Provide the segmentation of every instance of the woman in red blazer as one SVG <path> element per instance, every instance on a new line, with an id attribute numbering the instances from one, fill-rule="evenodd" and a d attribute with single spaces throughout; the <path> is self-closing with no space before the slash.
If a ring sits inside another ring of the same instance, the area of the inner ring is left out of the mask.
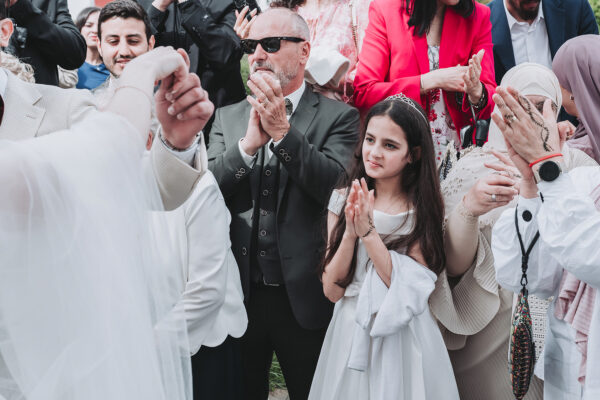
<path id="1" fill-rule="evenodd" d="M 393 95 L 402 93 L 420 103 L 429 115 L 438 161 L 448 142 L 454 140 L 456 147 L 460 147 L 459 131 L 462 127 L 474 123 L 469 102 L 473 105 L 478 118 L 489 119 L 493 106 L 491 99 L 495 89 L 490 13 L 489 8 L 471 0 L 373 0 L 369 12 L 369 23 L 365 36 L 355 80 L 354 103 L 361 111 L 365 111 L 381 100 Z"/>

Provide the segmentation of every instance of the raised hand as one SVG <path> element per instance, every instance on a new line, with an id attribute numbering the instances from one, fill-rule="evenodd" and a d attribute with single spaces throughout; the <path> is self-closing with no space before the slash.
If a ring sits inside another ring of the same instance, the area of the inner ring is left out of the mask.
<path id="1" fill-rule="evenodd" d="M 162 128 L 163 137 L 173 148 L 186 149 L 193 143 L 197 135 L 204 127 L 214 112 L 214 105 L 209 99 L 208 94 L 202 87 L 199 77 L 192 73 L 178 79 L 173 75 L 163 80 L 160 87 L 155 96 L 157 116 Z M 184 50 L 178 50 L 189 67 L 189 59 Z"/>
<path id="2" fill-rule="evenodd" d="M 374 197 L 374 190 L 369 191 L 365 179 L 361 178 L 360 183 L 358 180 L 353 183 L 353 186 L 358 194 L 355 209 L 354 227 L 357 235 L 362 238 L 367 236 L 375 232 L 375 229 L 373 221 Z"/>
<path id="3" fill-rule="evenodd" d="M 250 28 L 256 19 L 257 9 L 253 9 L 249 14 L 248 13 L 250 7 L 246 6 L 240 11 L 235 10 L 236 20 L 234 27 L 234 30 L 240 39 L 246 39 L 248 36 Z M 248 14 L 251 17 L 250 19 L 246 18 Z"/>
<path id="4" fill-rule="evenodd" d="M 542 116 L 529 100 L 513 88 L 506 89 L 498 87 L 493 98 L 495 103 L 499 107 L 501 115 L 494 113 L 492 117 L 512 149 L 528 163 L 532 162 L 546 156 L 560 152 L 560 139 L 556 121 L 556 117 L 551 105 L 552 101 L 548 98 L 544 104 L 544 112 Z"/>
<path id="5" fill-rule="evenodd" d="M 279 141 L 286 135 L 290 128 L 286 113 L 285 102 L 281 87 L 280 82 L 267 73 L 257 72 L 251 75 L 248 85 L 256 97 L 247 96 L 247 99 L 260 116 L 260 123 L 265 132 L 275 141 Z"/>

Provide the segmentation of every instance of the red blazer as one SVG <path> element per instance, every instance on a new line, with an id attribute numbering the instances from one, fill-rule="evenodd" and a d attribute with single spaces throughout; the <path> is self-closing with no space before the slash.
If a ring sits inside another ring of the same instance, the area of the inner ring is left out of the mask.
<path id="1" fill-rule="evenodd" d="M 402 0 L 373 0 L 369 10 L 369 24 L 366 31 L 354 82 L 354 104 L 363 112 L 369 109 L 378 102 L 392 95 L 402 93 L 418 102 L 427 111 L 426 96 L 420 96 L 420 75 L 430 72 L 426 36 L 415 36 L 414 27 L 408 28 L 408 15 Z M 480 111 L 478 118 L 489 118 L 493 107 L 492 96 L 496 88 L 494 69 L 490 15 L 490 9 L 475 1 L 475 11 L 466 19 L 449 7 L 445 12 L 440 45 L 440 68 L 462 65 L 468 65 L 469 58 L 481 49 L 485 49 L 480 80 L 484 83 L 488 93 L 488 105 Z M 466 94 L 461 105 L 457 103 L 455 92 L 443 92 L 444 102 L 458 132 L 464 126 L 473 122 Z"/>

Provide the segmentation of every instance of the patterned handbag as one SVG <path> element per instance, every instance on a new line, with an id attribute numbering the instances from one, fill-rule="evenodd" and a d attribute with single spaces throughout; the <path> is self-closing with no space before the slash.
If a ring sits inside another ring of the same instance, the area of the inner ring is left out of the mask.
<path id="1" fill-rule="evenodd" d="M 508 360 L 513 392 L 516 400 L 522 400 L 528 390 L 533 374 L 535 359 L 535 347 L 533 339 L 532 322 L 528 301 L 527 280 L 527 272 L 529 255 L 534 246 L 539 238 L 539 230 L 526 250 L 525 249 L 518 225 L 518 212 L 515 208 L 515 223 L 522 256 L 522 271 L 521 284 L 522 288 L 518 296 L 518 301 L 513 315 L 510 339 L 509 361 Z"/>

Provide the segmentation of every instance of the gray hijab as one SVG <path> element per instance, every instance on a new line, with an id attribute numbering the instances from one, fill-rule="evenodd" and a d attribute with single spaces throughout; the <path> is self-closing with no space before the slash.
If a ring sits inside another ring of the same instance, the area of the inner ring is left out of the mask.
<path id="1" fill-rule="evenodd" d="M 580 124 L 575 133 L 574 138 L 567 143 L 587 152 L 598 162 L 600 162 L 600 35 L 584 35 L 569 40 L 563 44 L 555 55 L 552 66 L 561 86 L 573 94 L 579 115 Z"/>

